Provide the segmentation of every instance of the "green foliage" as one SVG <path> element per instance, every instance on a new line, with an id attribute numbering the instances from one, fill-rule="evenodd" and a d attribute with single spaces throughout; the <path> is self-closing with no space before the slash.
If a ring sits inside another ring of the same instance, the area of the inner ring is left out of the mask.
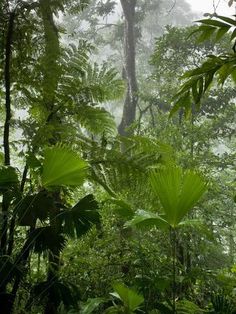
<path id="1" fill-rule="evenodd" d="M 56 249 L 60 251 L 63 249 L 66 243 L 66 240 L 64 236 L 56 231 L 53 227 L 49 226 L 45 226 L 47 227 L 42 227 L 38 228 L 31 232 L 28 238 L 26 245 L 31 246 L 37 254 L 38 253 L 42 253 L 48 251 L 52 251 Z"/>
<path id="2" fill-rule="evenodd" d="M 94 310 L 96 310 L 99 306 L 100 304 L 104 302 L 104 299 L 102 298 L 89 298 L 81 307 L 81 314 L 90 314 L 94 312 Z"/>
<path id="3" fill-rule="evenodd" d="M 65 283 L 58 280 L 51 281 L 53 282 L 47 281 L 41 282 L 33 286 L 31 290 L 31 295 L 27 306 L 29 307 L 34 303 L 38 304 L 43 303 L 49 298 L 53 301 L 54 304 L 58 306 L 62 303 L 68 311 L 71 306 L 75 306 L 76 308 L 75 291 L 75 287 L 74 287 L 68 283 Z"/>
<path id="4" fill-rule="evenodd" d="M 12 111 L 10 143 L 12 166 L 0 166 L 1 217 L 0 254 L 0 300 L 2 313 L 11 313 L 4 308 L 13 304 L 15 313 L 107 313 L 155 312 L 172 313 L 175 301 L 176 313 L 202 313 L 200 308 L 208 308 L 210 301 L 209 293 L 221 286 L 231 295 L 235 281 L 234 274 L 222 271 L 222 264 L 229 270 L 234 258 L 234 213 L 232 199 L 234 185 L 233 176 L 233 159 L 230 153 L 217 156 L 213 151 L 221 141 L 232 150 L 235 141 L 230 138 L 234 133 L 234 105 L 235 91 L 228 87 L 226 93 L 212 92 L 206 112 L 218 118 L 210 121 L 203 115 L 193 119 L 192 123 L 174 120 L 168 121 L 159 109 L 167 110 L 174 90 L 179 83 L 177 76 L 185 69 L 189 70 L 183 78 L 185 82 L 176 97 L 176 108 L 186 107 L 186 112 L 191 111 L 193 102 L 198 107 L 203 96 L 207 94 L 216 75 L 220 84 L 224 84 L 230 75 L 235 79 L 235 55 L 224 52 L 225 43 L 219 42 L 216 51 L 212 42 L 196 45 L 191 38 L 184 39 L 188 29 L 167 28 L 163 38 L 158 39 L 152 61 L 156 68 L 155 78 L 158 83 L 154 89 L 147 77 L 148 66 L 141 57 L 137 63 L 145 82 L 140 88 L 140 118 L 137 122 L 137 136 L 126 138 L 116 137 L 116 125 L 111 115 L 103 107 L 124 94 L 124 84 L 115 70 L 106 63 L 92 64 L 90 56 L 96 47 L 85 41 L 78 41 L 78 46 L 66 44 L 74 37 L 62 37 L 61 16 L 68 11 L 76 13 L 88 6 L 88 1 L 32 1 L 8 1 L 9 6 L 0 2 L 0 73 L 3 83 L 0 92 L 2 108 L 4 108 L 4 74 L 7 28 L 12 8 L 16 11 L 10 65 L 10 86 Z M 213 15 L 210 20 L 200 20 L 201 26 L 193 35 L 218 41 L 229 35 L 234 42 L 236 37 L 234 19 Z M 108 17 L 116 5 L 114 1 L 91 1 L 91 14 L 84 12 L 95 29 L 103 20 L 100 15 Z M 158 16 L 164 15 L 159 2 L 151 0 L 138 3 L 136 21 L 148 22 L 151 16 L 155 22 L 155 28 L 159 27 L 152 11 L 158 9 Z M 202 177 L 194 171 L 186 169 L 200 167 L 213 182 L 202 206 L 198 206 L 192 218 L 191 210 L 206 190 L 207 185 Z M 136 36 L 143 51 L 150 53 L 153 32 L 137 28 Z M 232 311 L 230 297 L 217 297 L 211 301 L 215 311 L 226 313 Z M 210 54 L 206 62 L 196 69 L 191 69 L 205 54 Z M 110 46 L 120 45 L 122 21 L 118 21 L 119 40 Z M 112 282 L 121 281 L 126 284 L 115 284 L 112 296 L 108 297 Z M 145 234 L 130 225 L 148 229 Z M 217 111 L 209 110 L 213 102 L 217 104 Z M 147 100 L 151 105 L 143 111 L 142 107 Z M 147 85 L 152 92 L 150 96 L 145 94 Z M 104 24 L 109 34 L 111 25 Z M 3 164 L 4 155 L 0 154 L 0 163 Z M 183 168 L 174 167 L 178 162 Z M 58 15 L 57 23 L 52 19 Z M 167 143 L 173 143 L 174 150 Z M 103 42 L 110 40 L 104 36 Z M 171 234 L 162 231 L 169 229 Z M 171 4 L 167 0 L 163 5 Z M 214 243 L 210 242 L 214 234 Z M 135 287 L 136 291 L 127 287 Z"/>
<path id="5" fill-rule="evenodd" d="M 158 215 L 153 213 L 144 211 L 143 210 L 141 211 L 136 212 L 134 218 L 126 223 L 126 226 L 135 226 L 139 228 L 144 228 L 142 229 L 148 228 L 148 229 L 153 226 L 155 226 L 160 229 L 164 230 L 168 229 L 169 225 L 167 221 L 166 222 L 165 217 L 158 216 Z"/>
<path id="6" fill-rule="evenodd" d="M 15 276 L 20 276 L 18 275 L 22 273 L 22 269 L 17 265 L 14 262 L 9 256 L 1 256 L 0 259 L 0 263 L 1 279 L 0 288 L 6 284 L 6 282 L 11 282 L 14 280 Z"/>
<path id="7" fill-rule="evenodd" d="M 216 295 L 212 295 L 211 301 L 214 309 L 213 313 L 222 314 L 231 314 L 235 313 L 235 306 L 229 298 L 221 294 L 214 294 Z"/>
<path id="8" fill-rule="evenodd" d="M 100 134 L 113 135 L 117 133 L 117 130 L 115 122 L 113 118 L 109 112 L 108 112 L 103 108 L 88 106 L 84 107 L 79 107 L 77 110 L 78 118 L 82 127 L 89 131 L 93 134 Z"/>
<path id="9" fill-rule="evenodd" d="M 199 42 L 204 41 L 210 37 L 214 34 L 215 34 L 215 41 L 219 41 L 231 28 L 236 26 L 236 21 L 228 17 L 216 15 L 214 15 L 209 19 L 198 20 L 197 22 L 203 24 L 194 32 L 201 32 L 201 34 L 199 38 L 198 39 Z M 233 40 L 236 36 L 235 32 L 233 32 L 231 36 L 231 40 Z"/>
<path id="10" fill-rule="evenodd" d="M 235 65 L 236 61 L 235 56 L 235 52 L 231 53 L 226 52 L 219 55 L 212 54 L 208 56 L 206 60 L 198 67 L 185 73 L 181 78 L 186 80 L 179 89 L 174 98 L 175 104 L 171 111 L 171 115 L 176 112 L 179 108 L 183 107 L 187 116 L 192 111 L 192 104 L 195 104 L 199 108 L 202 99 L 212 84 L 213 79 L 217 77 L 219 84 L 223 85 L 230 76 L 235 82 Z M 212 37 L 216 32 L 215 41 L 219 41 L 233 27 L 233 31 L 231 35 L 231 41 L 235 40 L 236 34 L 235 28 L 236 24 L 234 20 L 230 18 L 222 16 L 214 15 L 214 18 L 201 20 L 197 21 L 202 24 L 192 33 L 201 32 L 201 34 L 197 41 L 204 41 Z"/>

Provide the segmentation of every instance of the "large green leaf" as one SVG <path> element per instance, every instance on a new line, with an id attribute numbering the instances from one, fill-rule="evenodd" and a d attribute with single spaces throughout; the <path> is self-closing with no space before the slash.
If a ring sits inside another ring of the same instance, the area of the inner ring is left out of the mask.
<path id="1" fill-rule="evenodd" d="M 184 217 L 193 207 L 198 201 L 205 191 L 206 191 L 207 185 L 201 176 L 194 171 L 190 170 L 185 171 L 179 167 L 170 166 L 165 168 L 154 171 L 151 172 L 150 179 L 151 185 L 154 192 L 159 199 L 165 213 L 165 219 L 172 227 L 176 227 L 181 221 Z"/>
<path id="2" fill-rule="evenodd" d="M 98 204 L 93 195 L 89 194 L 79 201 L 72 209 L 68 209 L 62 212 L 59 217 L 63 226 L 63 232 L 71 237 L 75 236 L 79 237 L 87 232 L 94 224 L 98 224 L 100 221 L 100 216 L 98 212 Z"/>
<path id="3" fill-rule="evenodd" d="M 70 149 L 65 147 L 56 146 L 54 147 L 46 148 L 44 154 L 43 168 L 42 175 L 42 183 L 44 187 L 63 186 L 80 186 L 84 181 L 86 177 L 87 171 L 87 164 L 80 156 Z"/>
<path id="4" fill-rule="evenodd" d="M 144 301 L 144 300 L 143 296 L 139 294 L 135 291 L 129 288 L 123 284 L 121 283 L 115 283 L 113 286 L 115 292 L 110 294 L 122 301 L 127 310 L 132 311 L 132 312 L 139 308 L 139 307 Z"/>

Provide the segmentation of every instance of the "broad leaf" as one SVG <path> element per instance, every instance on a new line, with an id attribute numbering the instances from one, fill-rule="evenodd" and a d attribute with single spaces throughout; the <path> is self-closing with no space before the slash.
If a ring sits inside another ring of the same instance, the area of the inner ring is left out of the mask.
<path id="1" fill-rule="evenodd" d="M 103 298 L 89 298 L 81 307 L 81 314 L 90 314 L 94 312 L 94 310 L 96 310 L 99 306 L 101 304 L 105 301 Z"/>
<path id="2" fill-rule="evenodd" d="M 87 171 L 87 163 L 77 154 L 73 151 L 68 148 L 56 146 L 57 147 L 52 147 L 45 149 L 44 156 L 42 178 L 42 183 L 44 187 L 63 186 L 80 186 L 84 181 L 86 177 Z"/>

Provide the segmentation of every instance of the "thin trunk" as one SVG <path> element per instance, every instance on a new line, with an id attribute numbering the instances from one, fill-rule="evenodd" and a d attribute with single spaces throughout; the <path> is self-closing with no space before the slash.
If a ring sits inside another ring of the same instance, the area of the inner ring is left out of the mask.
<path id="1" fill-rule="evenodd" d="M 10 13 L 6 40 L 5 55 L 5 67 L 4 71 L 5 89 L 5 114 L 4 134 L 3 138 L 4 154 L 4 161 L 5 165 L 10 165 L 10 154 L 9 135 L 10 131 L 11 111 L 11 75 L 10 71 L 11 65 L 12 45 L 14 26 L 15 13 L 14 11 Z"/>
<path id="2" fill-rule="evenodd" d="M 177 243 L 177 239 L 176 230 L 175 228 L 171 228 L 170 233 L 171 242 L 172 248 L 172 301 L 173 313 L 175 314 L 176 312 L 176 288 L 177 290 L 176 281 L 176 259 Z"/>
<path id="3" fill-rule="evenodd" d="M 124 71 L 126 82 L 126 95 L 123 109 L 123 113 L 121 122 L 118 128 L 118 130 L 121 135 L 125 135 L 132 134 L 132 130 L 127 130 L 133 123 L 135 121 L 137 102 L 138 104 L 138 88 L 136 76 L 136 67 L 135 60 L 136 50 L 135 27 L 135 11 L 137 0 L 121 0 L 121 4 L 122 6 L 125 19 L 124 26 Z"/>

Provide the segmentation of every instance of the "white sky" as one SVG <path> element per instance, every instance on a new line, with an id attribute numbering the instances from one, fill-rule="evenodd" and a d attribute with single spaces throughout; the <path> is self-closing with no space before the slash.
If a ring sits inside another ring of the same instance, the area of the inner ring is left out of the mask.
<path id="1" fill-rule="evenodd" d="M 229 8 L 228 3 L 229 0 L 186 0 L 192 7 L 193 11 L 197 11 L 201 13 L 213 13 L 214 11 L 214 4 L 216 8 L 216 12 L 221 15 L 231 15 L 231 16 L 235 14 L 235 8 L 234 4 L 233 6 Z"/>

